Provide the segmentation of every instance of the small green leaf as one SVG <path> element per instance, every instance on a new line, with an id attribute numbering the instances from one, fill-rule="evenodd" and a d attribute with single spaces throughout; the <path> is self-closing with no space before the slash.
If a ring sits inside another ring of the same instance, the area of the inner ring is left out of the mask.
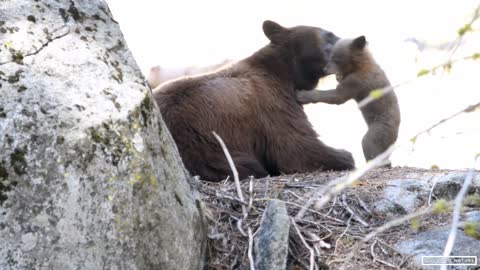
<path id="1" fill-rule="evenodd" d="M 413 143 L 411 144 L 415 144 L 417 140 L 417 136 L 415 136 L 410 139 L 410 141 Z"/>
<path id="2" fill-rule="evenodd" d="M 432 165 L 431 165 L 430 169 L 433 170 L 439 170 L 439 166 L 435 164 L 434 164 Z"/>
<path id="3" fill-rule="evenodd" d="M 480 237 L 480 222 L 465 222 L 464 226 L 464 230 L 465 234 L 471 237 L 476 238 Z"/>
<path id="4" fill-rule="evenodd" d="M 434 205 L 434 213 L 441 213 L 447 211 L 447 201 L 443 199 L 439 199 Z"/>
<path id="5" fill-rule="evenodd" d="M 3 44 L 6 49 L 8 49 L 12 47 L 13 45 L 12 41 L 5 41 L 7 42 L 3 42 L 5 43 Z"/>
<path id="6" fill-rule="evenodd" d="M 476 52 L 478 53 L 474 53 L 471 57 L 473 60 L 477 60 L 480 59 L 480 52 Z"/>
<path id="7" fill-rule="evenodd" d="M 480 206 L 480 196 L 478 195 L 470 195 L 465 198 L 465 205 L 474 206 Z"/>
<path id="8" fill-rule="evenodd" d="M 376 90 L 372 90 L 369 95 L 374 99 L 378 99 L 382 97 L 384 94 L 382 89 L 374 89 Z"/>
<path id="9" fill-rule="evenodd" d="M 430 73 L 430 70 L 424 69 L 420 70 L 417 74 L 417 77 L 420 77 L 426 75 Z"/>
<path id="10" fill-rule="evenodd" d="M 459 36 L 463 36 L 465 33 L 473 31 L 473 29 L 471 25 L 472 24 L 467 24 L 465 25 L 461 28 L 458 30 L 458 34 Z"/>
<path id="11" fill-rule="evenodd" d="M 420 222 L 418 218 L 415 218 L 411 220 L 411 227 L 413 231 L 417 232 L 419 230 L 420 226 Z"/>
<path id="12" fill-rule="evenodd" d="M 112 201 L 113 200 L 113 196 L 112 195 L 108 195 L 108 197 L 107 197 L 109 201 Z"/>

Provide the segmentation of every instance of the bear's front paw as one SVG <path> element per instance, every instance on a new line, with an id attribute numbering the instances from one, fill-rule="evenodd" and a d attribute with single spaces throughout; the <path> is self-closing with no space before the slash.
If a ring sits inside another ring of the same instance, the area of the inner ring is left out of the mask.
<path id="1" fill-rule="evenodd" d="M 315 90 L 306 91 L 308 90 L 298 90 L 297 93 L 296 97 L 297 101 L 301 104 L 305 104 L 312 103 L 312 95 L 314 91 Z"/>

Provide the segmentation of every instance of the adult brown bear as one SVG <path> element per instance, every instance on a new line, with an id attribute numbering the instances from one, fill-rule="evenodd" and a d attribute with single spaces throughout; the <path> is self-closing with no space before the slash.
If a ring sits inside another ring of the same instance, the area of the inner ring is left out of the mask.
<path id="1" fill-rule="evenodd" d="M 256 177 L 320 170 L 343 170 L 355 168 L 352 156 L 349 152 L 332 148 L 319 141 L 302 107 L 296 100 L 296 89 L 310 90 L 315 87 L 320 77 L 325 76 L 324 69 L 331 49 L 338 38 L 332 33 L 317 27 L 303 26 L 285 28 L 272 21 L 264 21 L 263 30 L 270 43 L 252 55 L 228 68 L 203 76 L 187 78 L 171 82 L 153 90 L 154 97 L 159 106 L 162 116 L 176 143 L 185 166 L 194 175 L 198 175 L 204 180 L 219 181 L 232 174 L 228 163 L 219 144 L 212 134 L 213 130 L 223 138 L 231 154 L 239 174 L 242 179 L 252 175 Z"/>

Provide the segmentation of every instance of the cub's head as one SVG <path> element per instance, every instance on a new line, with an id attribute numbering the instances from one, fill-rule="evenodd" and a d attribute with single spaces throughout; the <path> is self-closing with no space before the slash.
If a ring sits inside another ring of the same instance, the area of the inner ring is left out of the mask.
<path id="1" fill-rule="evenodd" d="M 325 67 L 328 61 L 331 52 L 334 45 L 339 39 L 336 35 L 329 31 L 320 28 L 307 26 L 298 26 L 290 28 L 286 28 L 272 21 L 267 20 L 263 24 L 263 30 L 265 34 L 270 41 L 273 47 L 284 53 L 283 57 L 287 58 L 293 62 L 293 75 L 295 89 L 311 90 L 316 86 L 320 78 L 326 76 Z"/>
<path id="2" fill-rule="evenodd" d="M 331 55 L 330 59 L 325 69 L 327 74 L 335 74 L 344 77 L 353 72 L 360 70 L 362 67 L 370 57 L 370 55 L 366 47 L 367 43 L 365 36 L 360 36 L 354 39 L 342 39 L 337 42 L 334 46 Z"/>

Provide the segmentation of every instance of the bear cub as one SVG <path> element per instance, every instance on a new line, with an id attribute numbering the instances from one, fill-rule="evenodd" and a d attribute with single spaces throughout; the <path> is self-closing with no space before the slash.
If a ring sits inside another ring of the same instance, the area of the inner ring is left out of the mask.
<path id="1" fill-rule="evenodd" d="M 382 68 L 378 65 L 367 48 L 367 42 L 365 36 L 361 36 L 354 39 L 341 39 L 334 45 L 329 63 L 327 64 L 326 73 L 335 74 L 339 83 L 335 90 L 313 90 L 308 91 L 302 90 L 297 93 L 297 100 L 302 104 L 315 103 L 320 102 L 332 104 L 342 104 L 353 98 L 357 103 L 368 97 L 371 91 L 374 90 L 389 87 L 390 83 Z M 362 145 L 364 156 L 367 161 L 372 159 L 383 152 L 391 145 L 395 142 L 398 136 L 400 121 L 400 112 L 396 94 L 392 91 L 360 108 L 368 127 L 368 131 L 364 136 L 362 140 Z"/>

